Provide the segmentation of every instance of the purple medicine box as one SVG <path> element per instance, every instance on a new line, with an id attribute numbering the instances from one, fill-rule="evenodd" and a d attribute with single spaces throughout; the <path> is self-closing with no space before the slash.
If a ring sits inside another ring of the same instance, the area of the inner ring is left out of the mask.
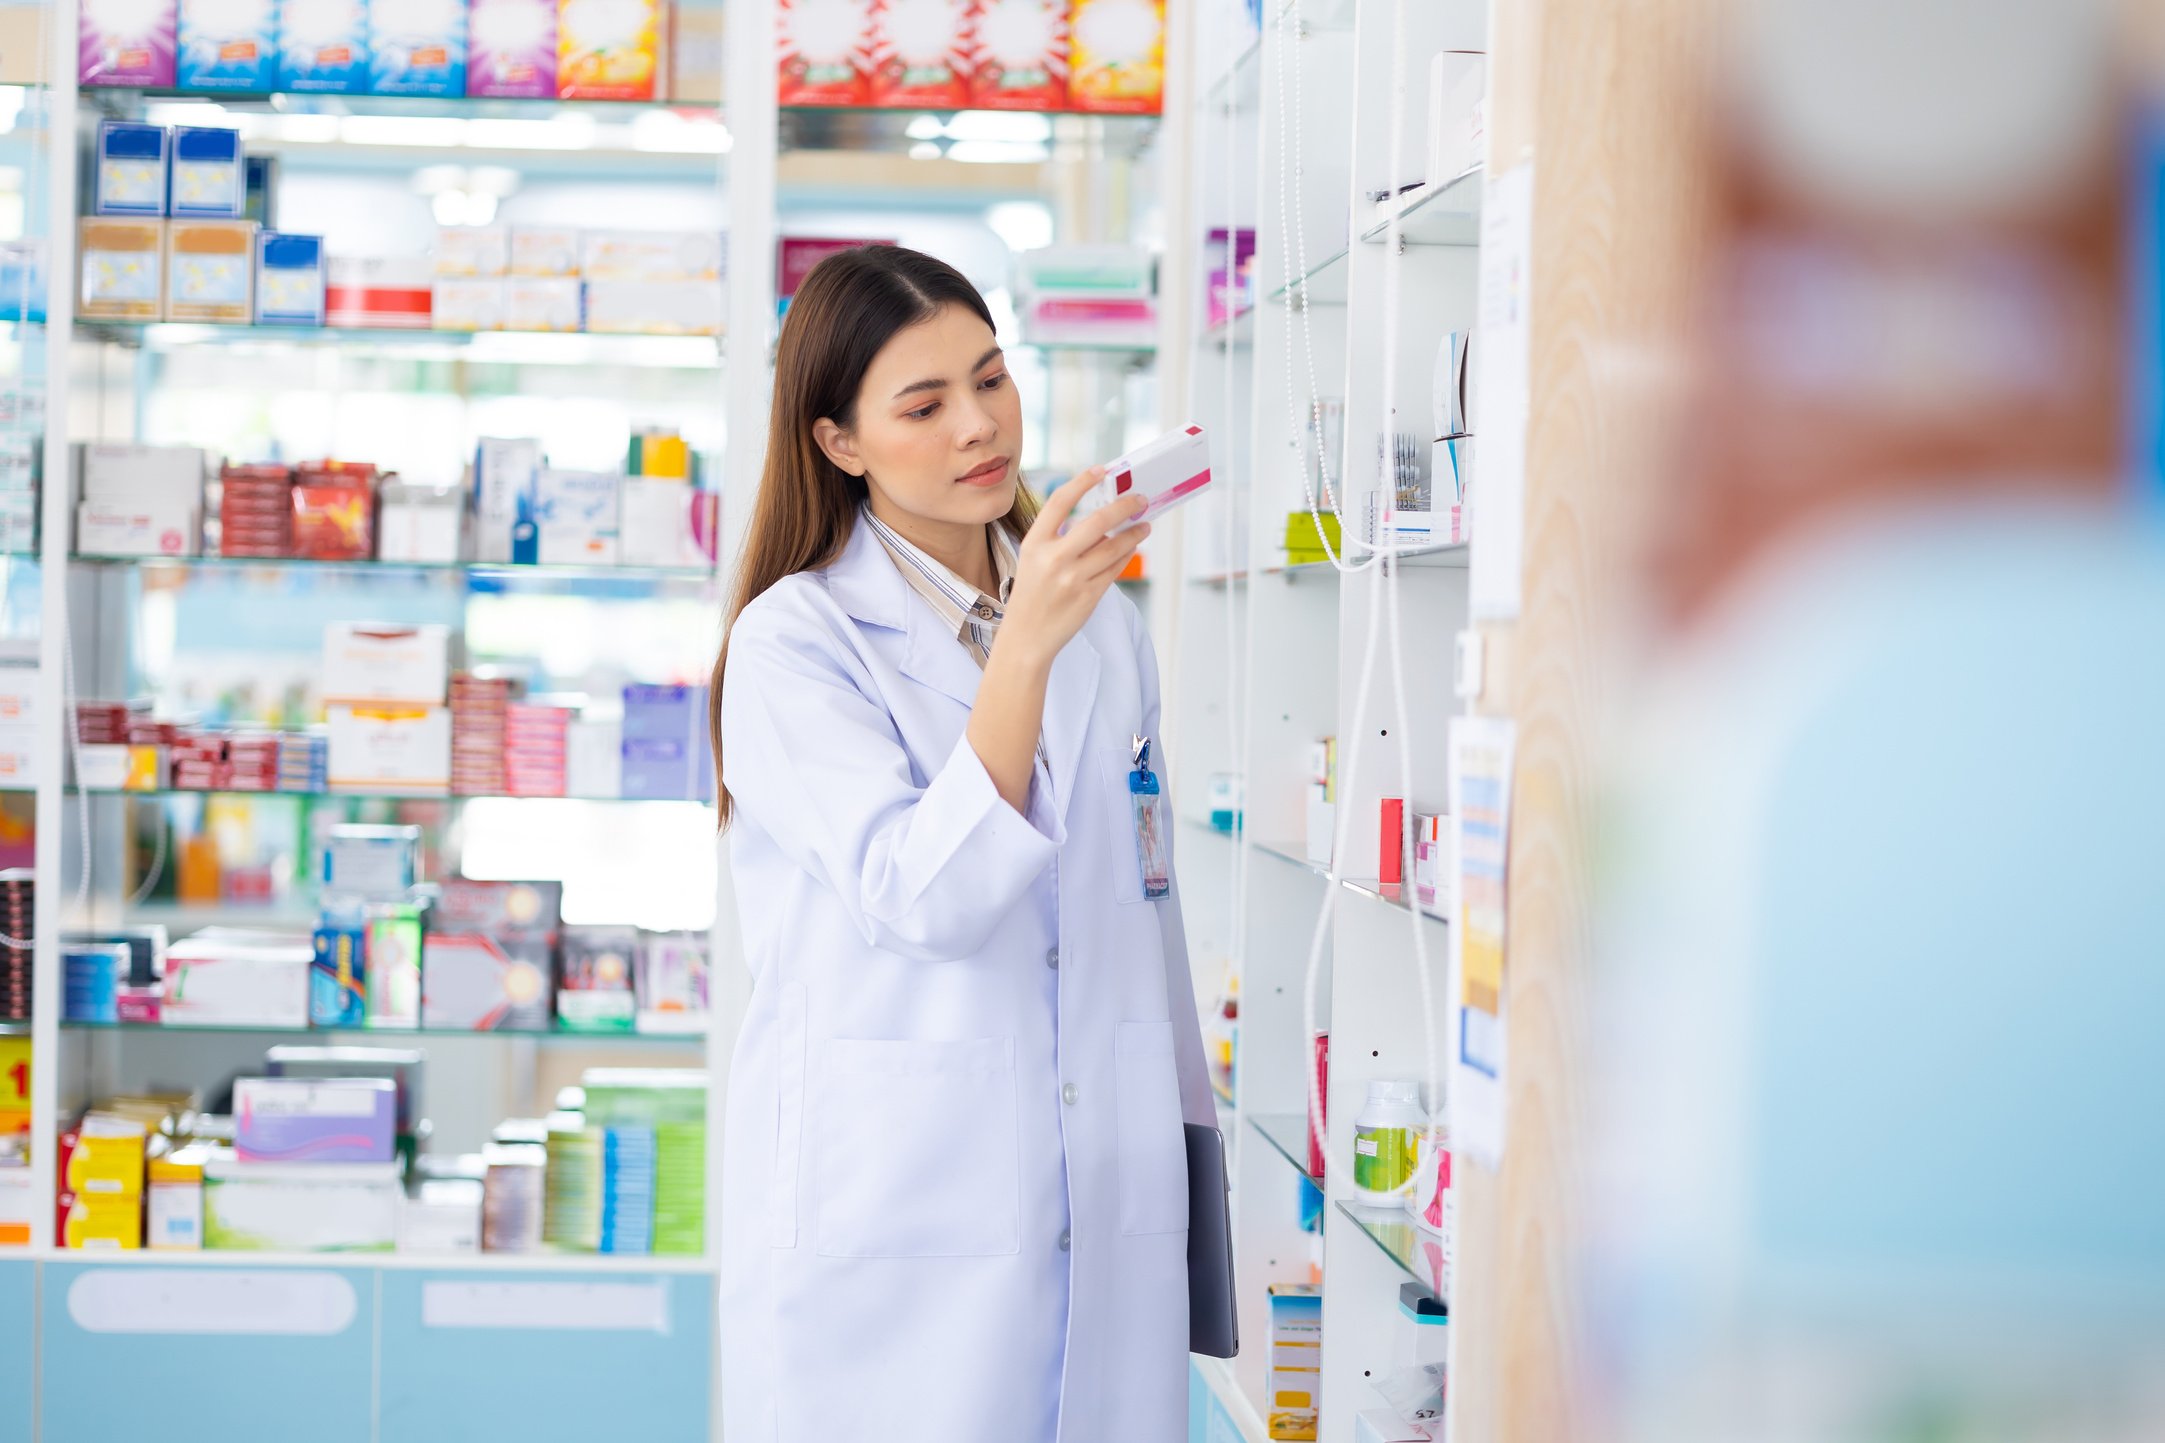
<path id="1" fill-rule="evenodd" d="M 555 98 L 558 92 L 557 0 L 473 0 L 467 12 L 469 54 L 466 75 L 466 92 L 470 97 Z"/>
<path id="2" fill-rule="evenodd" d="M 176 75 L 177 0 L 83 0 L 79 12 L 79 82 L 85 86 L 172 88 Z"/>
<path id="3" fill-rule="evenodd" d="M 397 1086 L 387 1078 L 308 1079 L 285 1077 L 247 1077 L 234 1083 L 235 1147 L 243 1162 L 388 1162 L 394 1160 Z"/>

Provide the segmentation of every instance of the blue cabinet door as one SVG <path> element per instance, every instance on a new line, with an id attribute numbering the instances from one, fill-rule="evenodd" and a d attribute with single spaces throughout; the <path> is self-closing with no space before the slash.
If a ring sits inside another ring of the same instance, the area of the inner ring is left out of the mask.
<path id="1" fill-rule="evenodd" d="M 373 1443 L 371 1377 L 375 1324 L 375 1275 L 369 1271 L 324 1267 L 251 1267 L 239 1259 L 234 1264 L 52 1263 L 44 1267 L 42 1309 L 43 1353 L 39 1443 L 105 1443 L 120 1438 L 153 1438 L 163 1443 Z"/>
<path id="2" fill-rule="evenodd" d="M 36 1267 L 31 1261 L 0 1261 L 0 1443 L 27 1443 L 32 1434 Z"/>
<path id="3" fill-rule="evenodd" d="M 384 1271 L 380 1443 L 467 1443 L 486 1438 L 636 1439 L 641 1443 L 708 1443 L 714 1362 L 715 1279 L 709 1274 L 521 1273 L 400 1270 Z"/>

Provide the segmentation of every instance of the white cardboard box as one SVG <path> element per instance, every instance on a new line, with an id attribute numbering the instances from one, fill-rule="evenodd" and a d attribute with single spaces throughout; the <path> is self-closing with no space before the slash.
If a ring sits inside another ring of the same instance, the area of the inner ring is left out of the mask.
<path id="1" fill-rule="evenodd" d="M 96 556 L 192 556 L 198 553 L 199 511 L 194 503 L 174 499 L 147 503 L 120 503 L 83 502 L 77 509 L 76 548 L 79 553 Z"/>
<path id="2" fill-rule="evenodd" d="M 510 562 L 513 557 L 513 530 L 531 504 L 542 464 L 541 443 L 530 439 L 483 438 L 478 444 L 474 469 L 476 559 L 485 562 Z"/>
<path id="3" fill-rule="evenodd" d="M 503 329 L 520 332 L 578 332 L 583 321 L 582 284 L 577 278 L 548 277 L 516 277 L 505 281 Z"/>
<path id="4" fill-rule="evenodd" d="M 379 493 L 378 554 L 379 560 L 441 564 L 458 562 L 462 552 L 465 493 L 456 486 L 430 487 L 412 483 L 386 482 Z"/>
<path id="5" fill-rule="evenodd" d="M 721 335 L 723 306 L 721 283 L 712 280 L 674 281 L 588 280 L 585 297 L 585 325 L 587 332 L 601 334 L 697 335 Z"/>
<path id="6" fill-rule="evenodd" d="M 1470 51 L 1443 51 L 1433 56 L 1430 69 L 1426 184 L 1439 187 L 1483 162 L 1485 148 L 1485 100 L 1487 55 Z"/>
<path id="7" fill-rule="evenodd" d="M 612 473 L 544 469 L 537 479 L 529 523 L 514 534 L 513 560 L 525 563 L 545 565 L 616 565 L 619 559 L 619 528 L 621 477 Z"/>
<path id="8" fill-rule="evenodd" d="M 205 473 L 204 454 L 200 448 L 89 442 L 81 447 L 82 501 L 136 505 L 147 501 L 180 502 L 192 507 L 200 507 Z"/>
<path id="9" fill-rule="evenodd" d="M 580 273 L 582 243 L 580 230 L 569 227 L 521 227 L 513 228 L 510 238 L 509 274 L 516 277 L 578 277 Z"/>
<path id="10" fill-rule="evenodd" d="M 588 281 L 639 282 L 719 281 L 723 272 L 723 240 L 720 232 L 674 232 L 615 230 L 590 230 L 582 238 L 581 272 Z"/>
<path id="11" fill-rule="evenodd" d="M 216 1250 L 300 1252 L 315 1251 L 391 1251 L 396 1247 L 401 1190 L 396 1163 L 247 1163 L 215 1157 L 206 1163 L 203 1196 L 205 1246 Z"/>
<path id="12" fill-rule="evenodd" d="M 710 569 L 717 563 L 719 494 L 694 488 L 685 481 L 625 478 L 620 489 L 620 562 L 626 566 Z"/>
<path id="13" fill-rule="evenodd" d="M 497 331 L 505 328 L 506 300 L 506 282 L 499 278 L 438 278 L 432 288 L 433 328 L 440 332 L 470 332 Z"/>
<path id="14" fill-rule="evenodd" d="M 620 795 L 622 772 L 622 722 L 616 718 L 576 718 L 569 723 L 566 734 L 566 796 L 580 798 L 613 798 Z"/>
<path id="15" fill-rule="evenodd" d="M 449 706 L 388 703 L 334 704 L 327 708 L 329 737 L 327 774 L 330 787 L 421 794 L 445 794 L 450 790 L 451 715 Z"/>
<path id="16" fill-rule="evenodd" d="M 166 1026 L 255 1026 L 303 1029 L 308 1026 L 308 995 L 313 949 L 307 937 L 284 938 L 274 934 L 208 929 L 168 948 L 163 988 L 163 1021 Z"/>
<path id="17" fill-rule="evenodd" d="M 375 702 L 440 703 L 446 697 L 450 672 L 450 640 L 448 628 L 441 624 L 397 624 L 337 621 L 326 625 L 321 680 L 326 702 Z"/>
<path id="18" fill-rule="evenodd" d="M 511 232 L 503 226 L 446 226 L 439 229 L 435 251 L 434 274 L 441 278 L 500 277 L 506 273 L 511 252 Z"/>

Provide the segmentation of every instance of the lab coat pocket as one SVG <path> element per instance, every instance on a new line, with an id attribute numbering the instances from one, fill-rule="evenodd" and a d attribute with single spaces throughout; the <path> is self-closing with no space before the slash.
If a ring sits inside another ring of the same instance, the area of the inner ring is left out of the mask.
<path id="1" fill-rule="evenodd" d="M 1119 1134 L 1119 1208 L 1121 1233 L 1128 1235 L 1178 1232 L 1187 1229 L 1189 1212 L 1185 1142 L 1170 1022 L 1122 1023 L 1115 1040 Z"/>
<path id="2" fill-rule="evenodd" d="M 1129 787 L 1129 774 L 1132 768 L 1132 752 L 1127 746 L 1099 747 L 1106 808 L 1106 823 L 1110 854 L 1110 871 L 1114 901 L 1125 903 L 1138 903 L 1145 900 L 1135 823 Z"/>
<path id="3" fill-rule="evenodd" d="M 807 988 L 800 982 L 786 985 L 779 995 L 775 1030 L 776 1122 L 774 1175 L 768 1199 L 770 1247 L 794 1248 L 798 1240 L 798 1208 L 802 1129 L 805 1095 Z"/>
<path id="4" fill-rule="evenodd" d="M 817 1145 L 813 1163 L 818 1212 L 818 1253 L 846 1257 L 952 1257 L 1014 1254 L 1020 1246 L 1020 1147 L 1013 1038 L 1005 1037 L 962 1041 L 829 1040 L 822 1049 L 814 1089 Z"/>

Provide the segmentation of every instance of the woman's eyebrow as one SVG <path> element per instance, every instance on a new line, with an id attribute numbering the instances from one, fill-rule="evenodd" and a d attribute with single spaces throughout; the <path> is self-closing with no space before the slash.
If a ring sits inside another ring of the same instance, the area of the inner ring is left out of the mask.
<path id="1" fill-rule="evenodd" d="M 939 378 L 928 378 L 913 382 L 897 391 L 891 399 L 899 399 L 918 393 L 945 390 L 949 384 L 947 380 Z M 996 345 L 976 361 L 970 369 L 973 373 L 1002 355 L 1002 348 Z"/>

